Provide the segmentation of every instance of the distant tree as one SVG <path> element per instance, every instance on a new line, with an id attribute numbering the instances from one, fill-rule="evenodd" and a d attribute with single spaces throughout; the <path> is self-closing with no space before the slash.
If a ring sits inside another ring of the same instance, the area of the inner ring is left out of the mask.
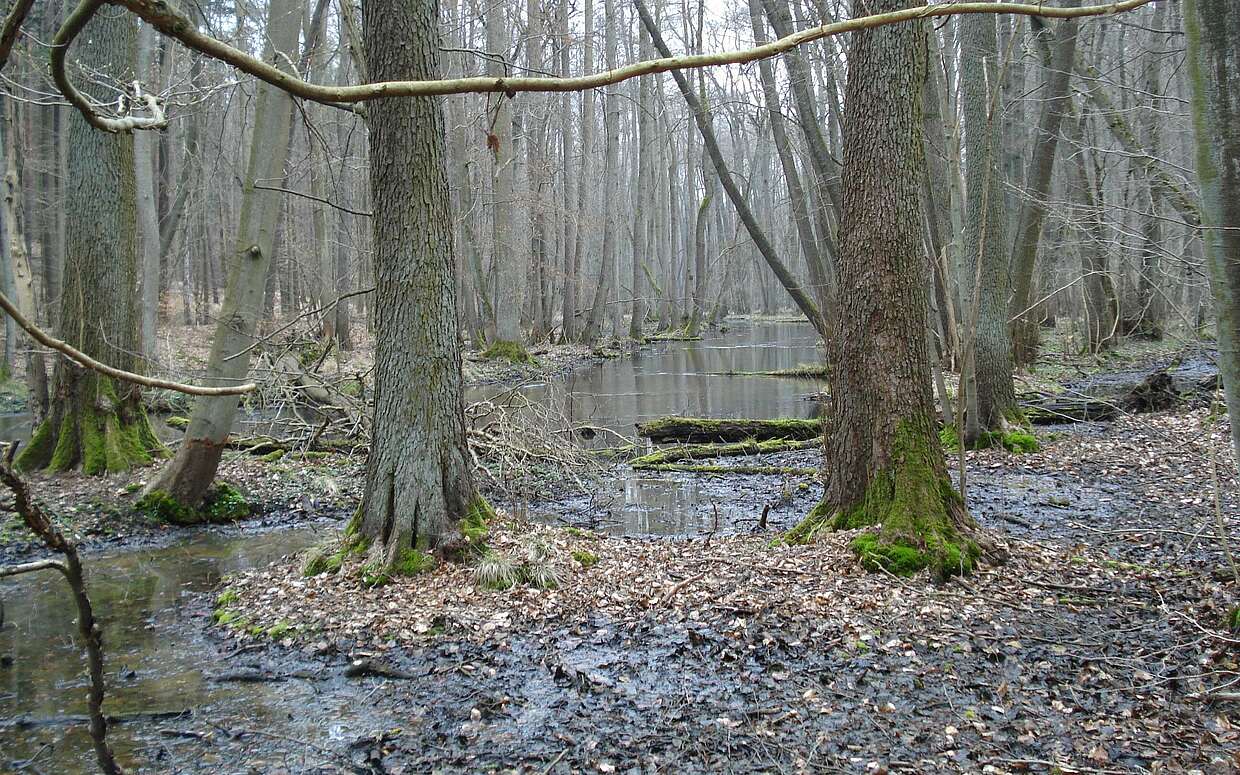
<path id="1" fill-rule="evenodd" d="M 853 542 L 863 564 L 905 574 L 929 565 L 941 576 L 969 572 L 990 543 L 952 487 L 938 435 L 938 423 L 930 383 L 930 363 L 925 329 L 928 314 L 926 257 L 922 245 L 918 191 L 924 154 L 920 137 L 920 93 L 926 65 L 925 27 L 920 23 L 905 23 L 852 35 L 845 102 L 841 225 L 839 232 L 839 289 L 838 331 L 832 339 L 831 408 L 825 427 L 825 498 L 786 538 L 793 543 L 813 540 L 822 530 L 874 527 Z M 886 12 L 910 6 L 909 0 L 880 0 L 864 8 L 866 13 Z"/>
<path id="2" fill-rule="evenodd" d="M 67 172 L 72 184 L 66 187 L 66 250 L 59 320 L 61 339 L 94 358 L 130 372 L 140 370 L 139 315 L 137 305 L 137 232 L 133 135 L 98 132 L 79 114 L 71 111 L 67 135 Z M 50 409 L 16 462 L 20 469 L 62 471 L 79 466 L 89 475 L 121 470 L 149 461 L 160 448 L 142 406 L 140 389 L 61 359 L 54 369 Z M 137 22 L 125 13 L 103 13 L 91 22 L 90 34 L 80 37 L 70 57 L 76 61 L 78 81 L 100 104 L 116 102 L 116 92 L 102 83 L 129 83 L 135 74 Z"/>

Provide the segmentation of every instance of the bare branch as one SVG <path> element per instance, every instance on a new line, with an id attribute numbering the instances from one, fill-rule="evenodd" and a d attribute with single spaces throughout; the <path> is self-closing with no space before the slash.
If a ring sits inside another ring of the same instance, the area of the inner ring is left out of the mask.
<path id="1" fill-rule="evenodd" d="M 253 382 L 234 386 L 214 387 L 191 385 L 142 375 L 115 368 L 94 359 L 63 341 L 52 337 L 23 315 L 14 303 L 4 294 L 0 292 L 0 308 L 5 312 L 36 341 L 51 349 L 58 351 L 82 366 L 99 372 L 113 378 L 153 388 L 161 388 L 192 395 L 207 396 L 235 395 L 249 393 L 258 388 Z"/>

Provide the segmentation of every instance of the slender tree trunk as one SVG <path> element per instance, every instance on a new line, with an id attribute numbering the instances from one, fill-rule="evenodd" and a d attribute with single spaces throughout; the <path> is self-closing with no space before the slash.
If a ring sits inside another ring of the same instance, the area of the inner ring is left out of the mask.
<path id="1" fill-rule="evenodd" d="M 938 424 L 930 382 L 930 362 L 925 329 L 928 313 L 925 253 L 921 247 L 918 189 L 924 154 L 920 138 L 920 90 L 925 71 L 925 28 L 919 21 L 855 33 L 851 40 L 845 108 L 839 278 L 849 297 L 840 307 L 838 335 L 832 338 L 831 410 L 826 426 L 825 494 L 823 502 L 786 537 L 793 542 L 812 540 L 822 529 L 879 526 L 852 543 L 865 566 L 905 574 L 929 565 L 940 577 L 970 571 L 987 541 L 952 487 L 938 438 Z M 884 12 L 910 6 L 909 0 L 875 0 L 862 13 Z"/>
<path id="2" fill-rule="evenodd" d="M 377 304 L 376 381 L 373 442 L 367 463 L 365 495 L 356 527 L 372 543 L 371 555 L 391 566 L 403 561 L 410 551 L 451 550 L 461 534 L 461 522 L 488 509 L 475 490 L 465 436 L 450 197 L 445 161 L 445 128 L 441 98 L 389 98 L 372 101 L 368 110 Z M 368 0 L 364 22 L 366 48 L 374 80 L 440 78 L 437 6 L 432 0 Z"/>
<path id="3" fill-rule="evenodd" d="M 276 230 L 284 200 L 279 192 L 255 188 L 256 181 L 282 180 L 289 146 L 292 100 L 284 91 L 263 82 L 257 86 L 257 106 L 246 175 L 242 183 L 242 208 L 233 255 L 228 257 L 228 282 L 203 383 L 229 385 L 243 381 L 248 373 L 256 326 L 262 312 L 266 280 L 275 251 Z M 145 497 L 160 509 L 164 518 L 176 521 L 196 521 L 203 516 L 199 509 L 213 481 L 240 402 L 239 395 L 198 398 L 184 437 L 173 459 L 147 485 Z M 268 7 L 266 60 L 290 72 L 297 53 L 302 10 L 294 0 L 274 0 Z"/>
<path id="4" fill-rule="evenodd" d="M 157 136 L 150 132 L 135 132 L 134 137 L 134 158 L 138 203 L 138 217 L 140 230 L 141 258 L 141 353 L 150 361 L 154 359 L 159 302 L 160 239 L 154 166 L 158 149 Z M 137 59 L 139 78 L 145 82 L 151 70 L 151 62 L 156 40 L 155 30 L 147 25 L 142 25 L 139 34 Z"/>
<path id="5" fill-rule="evenodd" d="M 619 146 L 619 100 L 612 87 L 604 92 L 604 123 L 605 145 L 603 180 L 602 184 L 604 192 L 602 211 L 604 222 L 602 245 L 602 260 L 588 317 L 582 335 L 583 341 L 592 342 L 599 338 L 607 311 L 606 307 L 614 290 L 614 279 L 617 252 L 616 227 L 618 214 L 614 210 L 617 199 L 617 177 Z M 616 13 L 613 0 L 604 0 L 605 46 L 604 57 L 607 69 L 616 67 Z"/>

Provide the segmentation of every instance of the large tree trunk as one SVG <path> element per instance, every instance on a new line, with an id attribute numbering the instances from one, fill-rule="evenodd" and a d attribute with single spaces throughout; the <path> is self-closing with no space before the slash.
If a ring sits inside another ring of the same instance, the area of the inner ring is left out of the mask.
<path id="1" fill-rule="evenodd" d="M 966 327 L 972 337 L 971 357 L 972 395 L 977 410 L 969 413 L 965 437 L 967 446 L 987 442 L 989 432 L 1002 432 L 1021 421 L 1015 395 L 1007 315 L 1007 220 L 1004 185 L 1000 175 L 1001 130 L 998 99 L 1000 79 L 995 16 L 982 13 L 961 18 L 962 69 L 961 82 L 964 114 L 967 204 L 963 277 L 971 325 Z"/>
<path id="2" fill-rule="evenodd" d="M 925 331 L 928 311 L 925 255 L 920 234 L 918 183 L 924 154 L 920 138 L 920 90 L 925 71 L 925 29 L 921 23 L 907 23 L 853 34 L 846 87 L 839 270 L 841 304 L 838 335 L 832 338 L 831 411 L 825 428 L 825 500 L 786 537 L 791 541 L 809 541 L 825 529 L 879 526 L 853 541 L 864 565 L 906 574 L 930 565 L 940 577 L 970 571 L 987 541 L 952 487 L 938 437 L 938 423 L 930 385 L 930 364 Z M 864 9 L 869 14 L 909 7 L 909 0 L 879 0 Z"/>
<path id="3" fill-rule="evenodd" d="M 68 135 L 68 175 L 74 184 L 66 188 L 67 238 L 60 318 L 60 338 L 93 358 L 125 370 L 138 371 L 137 248 L 133 135 L 103 133 L 89 126 L 77 111 L 71 111 Z M 16 461 L 21 469 L 69 470 L 79 464 L 88 475 L 121 470 L 150 461 L 152 454 L 161 448 L 150 427 L 136 386 L 118 382 L 61 358 L 54 371 L 51 410 L 35 430 L 30 443 Z M 137 25 L 125 15 L 99 15 L 91 23 L 90 35 L 80 39 L 71 55 L 83 69 L 75 80 L 82 89 L 93 82 L 84 73 L 102 73 L 123 83 L 133 79 Z M 107 89 L 94 88 L 93 98 L 105 103 L 113 100 Z"/>
<path id="4" fill-rule="evenodd" d="M 275 250 L 275 234 L 283 199 L 278 192 L 255 188 L 256 181 L 282 180 L 288 148 L 292 101 L 284 91 L 260 82 L 247 172 L 242 184 L 242 207 L 235 248 L 227 263 L 229 270 L 228 283 L 203 383 L 229 385 L 243 381 L 248 373 L 256 324 L 261 315 L 268 272 Z M 239 405 L 239 395 L 198 398 L 183 440 L 174 457 L 148 485 L 145 493 L 152 503 L 178 505 L 163 516 L 192 522 L 213 480 Z M 268 8 L 266 61 L 288 70 L 296 58 L 302 11 L 294 0 L 274 0 Z"/>
<path id="5" fill-rule="evenodd" d="M 1013 357 L 1017 364 L 1031 364 L 1038 354 L 1039 322 L 1033 312 L 1033 277 L 1041 234 L 1047 210 L 1047 201 L 1051 191 L 1051 180 L 1062 121 L 1070 106 L 1070 82 L 1074 64 L 1077 36 L 1077 20 L 1065 18 L 1055 29 L 1049 59 L 1044 62 L 1047 75 L 1041 92 L 1035 95 L 1042 103 L 1032 157 L 1027 168 L 1025 183 L 1028 194 L 1019 216 L 1011 264 L 1013 291 L 1009 314 L 1013 322 Z M 1070 4 L 1077 4 L 1080 0 L 1070 0 Z"/>
<path id="6" fill-rule="evenodd" d="M 465 436 L 450 197 L 445 164 L 445 126 L 440 98 L 386 98 L 368 104 L 373 202 L 373 240 L 376 282 L 376 377 L 373 442 L 367 464 L 365 493 L 358 524 L 361 534 L 372 541 L 372 553 L 391 565 L 413 550 L 450 549 L 460 534 L 460 522 L 487 509 L 475 489 Z M 365 45 L 374 81 L 440 78 L 437 6 L 433 0 L 369 0 L 364 19 Z"/>
<path id="7" fill-rule="evenodd" d="M 1188 40 L 1188 69 L 1191 86 L 1198 173 L 1202 190 L 1203 241 L 1209 266 L 1217 322 L 1218 354 L 1236 457 L 1240 462 L 1240 36 L 1235 35 L 1240 22 L 1240 9 L 1230 0 L 1185 0 L 1185 24 Z"/>

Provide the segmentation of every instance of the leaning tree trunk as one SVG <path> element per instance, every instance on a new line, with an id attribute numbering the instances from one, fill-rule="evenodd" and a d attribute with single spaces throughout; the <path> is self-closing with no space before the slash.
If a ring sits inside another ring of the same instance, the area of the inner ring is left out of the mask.
<path id="1" fill-rule="evenodd" d="M 852 39 L 846 88 L 839 268 L 841 295 L 837 336 L 832 338 L 831 412 L 825 427 L 825 492 L 823 502 L 786 537 L 790 542 L 810 541 L 826 529 L 874 527 L 852 542 L 864 565 L 905 574 L 930 565 L 940 577 L 971 570 L 987 540 L 952 487 L 938 437 L 938 423 L 930 384 L 930 363 L 925 330 L 928 312 L 925 253 L 922 248 L 918 185 L 923 153 L 920 137 L 920 90 L 925 71 L 925 27 L 918 21 L 855 33 Z M 910 6 L 909 0 L 876 0 L 864 12 L 877 14 Z"/>
<path id="2" fill-rule="evenodd" d="M 266 281 L 274 250 L 275 233 L 283 200 L 278 192 L 254 188 L 257 181 L 282 179 L 287 153 L 293 101 L 283 90 L 260 82 L 247 172 L 242 184 L 242 208 L 234 252 L 229 258 L 229 277 L 203 384 L 232 385 L 243 381 L 248 373 L 256 323 L 262 314 Z M 212 484 L 241 399 L 239 395 L 199 397 L 177 454 L 147 486 L 145 495 L 166 519 L 195 522 L 200 516 L 198 509 Z M 296 60 L 301 18 L 300 8 L 294 0 L 273 0 L 268 7 L 266 61 L 289 71 Z"/>
<path id="3" fill-rule="evenodd" d="M 1240 37 L 1234 32 L 1240 24 L 1240 9 L 1230 0 L 1187 0 L 1185 4 L 1185 24 L 1188 40 L 1188 69 L 1191 85 L 1198 174 L 1202 190 L 1203 242 L 1209 267 L 1217 321 L 1218 353 L 1236 458 L 1240 461 L 1240 288 Z"/>
<path id="4" fill-rule="evenodd" d="M 129 371 L 139 371 L 139 319 L 137 307 L 137 246 L 133 135 L 109 134 L 91 128 L 77 111 L 70 111 L 68 138 L 68 177 L 74 184 L 66 188 L 66 251 L 59 334 L 64 341 L 98 360 Z M 120 383 L 61 358 L 54 371 L 51 410 L 35 430 L 30 444 L 16 460 L 19 469 L 64 471 L 80 465 L 88 475 L 121 470 L 150 461 L 153 453 L 162 450 L 142 407 L 140 391 L 132 384 Z M 101 73 L 123 84 L 133 79 L 137 27 L 126 15 L 99 15 L 91 22 L 90 35 L 82 37 L 71 56 L 83 68 L 76 80 L 80 88 L 93 88 L 93 98 L 105 104 L 114 101 L 115 94 L 97 86 Z"/>
<path id="5" fill-rule="evenodd" d="M 1070 108 L 1070 85 L 1077 39 L 1077 20 L 1070 18 L 1059 22 L 1055 30 L 1049 56 L 1044 63 L 1047 74 L 1041 92 L 1036 95 L 1042 102 L 1033 152 L 1024 178 L 1028 192 L 1017 221 L 1017 231 L 1011 262 L 1013 292 L 1010 304 L 1010 316 L 1013 321 L 1013 357 L 1017 364 L 1031 364 L 1037 356 L 1039 331 L 1039 321 L 1033 316 L 1033 276 L 1050 193 L 1055 158 L 1063 117 Z M 1079 4 L 1079 0 L 1070 0 L 1069 5 Z"/>
<path id="6" fill-rule="evenodd" d="M 1012 357 L 1007 318 L 1007 219 L 1004 188 L 999 165 L 1002 132 L 998 118 L 1000 112 L 997 97 L 1001 83 L 995 17 L 989 13 L 964 17 L 960 20 L 962 53 L 961 89 L 964 112 L 967 201 L 964 280 L 973 340 L 971 366 L 976 409 L 968 418 L 965 442 L 970 446 L 987 443 L 991 432 L 1003 432 L 1012 424 L 1022 424 L 1014 390 Z"/>
<path id="7" fill-rule="evenodd" d="M 445 126 L 440 98 L 384 98 L 368 104 L 373 200 L 373 240 L 377 303 L 376 381 L 373 435 L 358 529 L 387 564 L 392 565 L 412 550 L 450 550 L 461 533 L 460 520 L 477 516 L 487 508 L 475 489 L 465 435 L 462 384 L 462 360 L 458 332 L 452 216 L 445 160 Z M 369 0 L 364 19 L 365 44 L 374 81 L 440 78 L 437 4 L 431 0 Z"/>

